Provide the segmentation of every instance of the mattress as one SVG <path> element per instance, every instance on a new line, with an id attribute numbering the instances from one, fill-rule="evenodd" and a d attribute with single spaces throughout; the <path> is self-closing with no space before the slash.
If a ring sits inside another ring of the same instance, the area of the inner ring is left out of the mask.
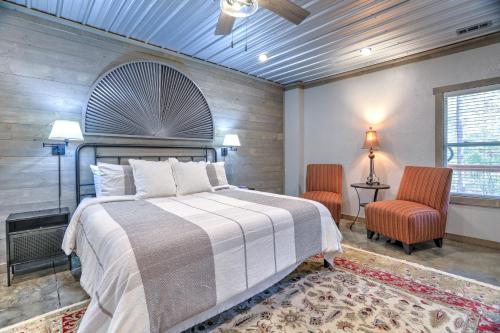
<path id="1" fill-rule="evenodd" d="M 167 197 L 138 200 L 131 196 L 105 197 L 86 199 L 78 206 L 67 229 L 63 243 L 63 250 L 68 254 L 75 252 L 80 258 L 82 266 L 81 285 L 92 298 L 78 332 L 179 332 L 215 315 L 264 290 L 284 277 L 306 258 L 321 252 L 333 264 L 333 254 L 341 250 L 341 235 L 327 209 L 318 202 L 262 192 L 237 189 L 230 189 L 214 192 L 206 192 L 177 197 Z"/>

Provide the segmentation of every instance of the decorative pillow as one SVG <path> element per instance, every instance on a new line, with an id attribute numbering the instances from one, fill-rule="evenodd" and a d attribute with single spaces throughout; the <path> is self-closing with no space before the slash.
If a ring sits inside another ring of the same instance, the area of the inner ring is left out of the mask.
<path id="1" fill-rule="evenodd" d="M 93 171 L 96 197 L 105 196 L 134 195 L 136 192 L 132 170 L 132 168 L 128 165 L 121 165 L 102 163 L 98 162 L 97 166 L 93 165 L 90 166 L 92 173 Z"/>
<path id="2" fill-rule="evenodd" d="M 96 197 L 101 197 L 102 195 L 102 191 L 101 178 L 102 174 L 99 170 L 98 166 L 94 165 L 90 165 L 90 168 L 93 174 Z"/>
<path id="3" fill-rule="evenodd" d="M 172 168 L 177 188 L 177 196 L 194 193 L 205 192 L 211 192 L 212 188 L 206 170 L 206 162 L 187 162 L 187 163 L 175 161 L 172 160 Z"/>
<path id="4" fill-rule="evenodd" d="M 210 183 L 213 187 L 224 186 L 230 185 L 229 184 L 226 175 L 225 169 L 224 162 L 217 162 L 215 163 L 210 163 L 206 165 L 206 171 L 208 175 Z"/>
<path id="5" fill-rule="evenodd" d="M 168 196 L 172 196 L 176 194 L 176 186 L 172 172 L 172 169 L 170 163 L 166 161 L 154 161 L 136 160 L 132 159 L 128 161 L 133 170 L 133 175 L 137 192 L 137 196 L 140 198 L 146 198 Z"/>

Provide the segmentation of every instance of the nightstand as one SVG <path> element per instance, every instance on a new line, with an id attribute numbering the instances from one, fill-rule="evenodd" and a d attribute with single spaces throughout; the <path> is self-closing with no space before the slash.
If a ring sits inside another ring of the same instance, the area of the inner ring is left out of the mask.
<path id="1" fill-rule="evenodd" d="M 7 280 L 8 286 L 10 286 L 11 276 L 14 272 L 17 265 L 31 263 L 31 262 L 54 259 L 65 255 L 61 248 L 63 237 L 69 221 L 69 208 L 60 208 L 10 214 L 6 220 L 6 246 L 7 268 Z"/>
<path id="2" fill-rule="evenodd" d="M 365 207 L 368 203 L 369 202 L 362 203 L 360 197 L 358 190 L 359 189 L 363 189 L 374 190 L 374 193 L 373 202 L 377 201 L 379 189 L 380 190 L 390 189 L 390 186 L 386 184 L 372 184 L 372 185 L 364 183 L 354 183 L 354 184 L 349 185 L 355 189 L 358 199 L 358 209 L 357 214 L 353 222 L 350 224 L 349 228 L 352 232 L 352 228 L 359 216 L 361 207 Z"/>

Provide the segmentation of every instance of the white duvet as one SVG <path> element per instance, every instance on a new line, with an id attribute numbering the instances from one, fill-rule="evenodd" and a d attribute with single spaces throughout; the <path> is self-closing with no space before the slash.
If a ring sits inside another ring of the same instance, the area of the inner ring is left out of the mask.
<path id="1" fill-rule="evenodd" d="M 206 192 L 186 196 L 148 199 L 147 202 L 169 213 L 174 214 L 204 230 L 209 237 L 212 245 L 215 275 L 216 305 L 199 313 L 193 314 L 165 330 L 169 332 L 179 332 L 213 316 L 264 290 L 287 275 L 299 264 L 295 256 L 294 222 L 291 213 L 285 209 L 250 202 L 221 195 L 216 192 Z M 132 196 L 86 198 L 77 208 L 67 229 L 62 248 L 68 255 L 74 251 L 79 257 L 82 265 L 81 285 L 92 298 L 88 309 L 80 325 L 79 332 L 150 332 L 159 330 L 150 321 L 144 285 L 137 260 L 126 232 L 110 215 L 103 205 L 107 203 L 137 200 Z M 321 221 L 321 250 L 332 264 L 334 254 L 341 250 L 341 235 L 326 207 L 316 202 L 298 198 L 281 196 L 257 191 L 250 191 L 255 194 L 309 202 L 318 209 Z M 163 238 L 159 233 L 158 242 Z"/>

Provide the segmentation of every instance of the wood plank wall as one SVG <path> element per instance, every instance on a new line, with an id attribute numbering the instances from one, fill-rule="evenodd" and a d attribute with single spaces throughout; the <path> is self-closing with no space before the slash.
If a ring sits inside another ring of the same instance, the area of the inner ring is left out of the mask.
<path id="1" fill-rule="evenodd" d="M 214 146 L 220 146 L 225 133 L 237 133 L 243 146 L 236 152 L 232 152 L 226 161 L 232 183 L 253 186 L 260 190 L 281 193 L 283 177 L 283 91 L 280 87 L 201 63 L 171 56 L 133 45 L 0 8 L 0 270 L 5 264 L 5 219 L 9 213 L 30 210 L 57 207 L 57 158 L 51 155 L 50 149 L 41 147 L 48 136 L 51 122 L 57 119 L 79 120 L 91 86 L 99 75 L 118 64 L 131 60 L 148 59 L 160 60 L 177 68 L 196 82 L 205 95 L 214 116 L 215 134 Z M 75 205 L 74 174 L 74 151 L 75 145 L 71 144 L 62 160 L 63 204 L 73 209 Z M 164 144 L 193 144 L 193 142 L 112 139 L 108 138 L 86 137 L 86 141 L 133 143 L 142 142 Z"/>

